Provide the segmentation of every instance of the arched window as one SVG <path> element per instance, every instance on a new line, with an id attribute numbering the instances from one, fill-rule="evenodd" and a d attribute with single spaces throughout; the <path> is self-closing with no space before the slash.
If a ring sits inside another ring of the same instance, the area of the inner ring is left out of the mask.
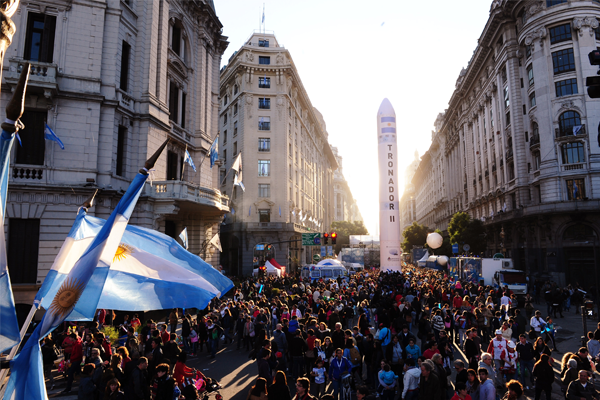
<path id="1" fill-rule="evenodd" d="M 562 160 L 563 164 L 567 164 L 582 163 L 585 161 L 584 152 L 584 144 L 581 142 L 574 142 L 572 143 L 567 143 L 562 146 Z"/>
<path id="2" fill-rule="evenodd" d="M 170 27 L 170 39 L 169 46 L 173 52 L 179 56 L 183 61 L 187 63 L 189 58 L 189 53 L 187 41 L 187 36 L 184 31 L 183 24 L 178 20 L 172 20 Z"/>
<path id="3" fill-rule="evenodd" d="M 559 116 L 559 132 L 560 136 L 564 136 L 573 135 L 574 127 L 580 126 L 581 124 L 580 114 L 575 111 L 567 111 Z"/>

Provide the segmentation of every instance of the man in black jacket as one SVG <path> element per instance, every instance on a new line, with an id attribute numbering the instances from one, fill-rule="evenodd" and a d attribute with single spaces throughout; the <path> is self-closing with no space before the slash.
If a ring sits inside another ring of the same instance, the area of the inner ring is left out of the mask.
<path id="1" fill-rule="evenodd" d="M 301 336 L 301 332 L 298 328 L 290 344 L 290 354 L 292 358 L 292 377 L 295 379 L 303 375 L 304 358 L 305 352 L 309 349 L 306 340 Z"/>
<path id="2" fill-rule="evenodd" d="M 182 333 L 181 335 L 183 340 L 184 350 L 186 353 L 190 353 L 190 340 L 189 336 L 191 332 L 191 324 L 190 326 L 191 315 L 187 312 L 182 320 Z"/>
<path id="3" fill-rule="evenodd" d="M 567 390 L 566 396 L 568 400 L 583 400 L 581 399 L 589 400 L 599 400 L 599 395 L 595 388 L 593 384 L 588 382 L 590 376 L 589 372 L 585 370 L 581 370 L 579 373 L 579 380 L 575 380 L 570 383 Z"/>
<path id="4" fill-rule="evenodd" d="M 144 357 L 140 357 L 137 367 L 132 370 L 131 375 L 127 389 L 127 398 L 133 400 L 150 400 L 150 393 L 148 380 L 147 375 L 148 360 Z"/>
<path id="5" fill-rule="evenodd" d="M 419 386 L 419 391 L 418 400 L 436 400 L 441 398 L 440 385 L 439 379 L 437 377 L 433 372 L 432 374 L 433 368 L 429 363 L 421 363 L 421 376 Z"/>

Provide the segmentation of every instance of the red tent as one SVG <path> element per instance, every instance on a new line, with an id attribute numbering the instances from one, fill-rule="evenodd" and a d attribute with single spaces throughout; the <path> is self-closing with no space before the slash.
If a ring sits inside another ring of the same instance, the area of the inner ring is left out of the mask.
<path id="1" fill-rule="evenodd" d="M 272 259 L 268 260 L 273 266 L 281 271 L 282 276 L 285 275 L 286 271 L 286 268 L 277 263 L 277 262 L 274 258 L 270 258 Z"/>

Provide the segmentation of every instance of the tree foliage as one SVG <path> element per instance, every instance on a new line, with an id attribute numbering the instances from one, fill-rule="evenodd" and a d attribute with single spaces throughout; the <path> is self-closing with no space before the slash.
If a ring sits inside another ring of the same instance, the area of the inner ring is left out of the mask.
<path id="1" fill-rule="evenodd" d="M 414 221 L 413 224 L 407 227 L 403 233 L 404 240 L 401 245 L 403 252 L 410 252 L 414 246 L 424 246 L 425 244 L 429 228 Z"/>
<path id="2" fill-rule="evenodd" d="M 336 232 L 338 236 L 337 236 L 335 248 L 336 253 L 338 253 L 344 245 L 349 245 L 349 235 L 368 235 L 368 230 L 364 225 L 362 221 L 348 222 L 350 221 L 334 221 L 331 225 L 331 232 Z"/>
<path id="3" fill-rule="evenodd" d="M 450 242 L 459 244 L 461 248 L 465 244 L 469 244 L 470 248 L 469 252 L 477 255 L 486 250 L 486 243 L 485 230 L 481 221 L 477 219 L 473 220 L 468 213 L 463 212 L 459 212 L 454 214 L 448 226 L 448 231 L 450 235 Z"/>

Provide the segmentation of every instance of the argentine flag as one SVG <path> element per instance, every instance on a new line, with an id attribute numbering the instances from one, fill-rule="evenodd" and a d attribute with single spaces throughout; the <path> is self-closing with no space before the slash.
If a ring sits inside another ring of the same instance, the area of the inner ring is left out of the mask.
<path id="1" fill-rule="evenodd" d="M 20 332 L 17 320 L 15 305 L 9 273 L 7 265 L 6 243 L 4 233 L 4 219 L 6 204 L 9 173 L 10 152 L 14 139 L 15 135 L 3 130 L 0 139 L 0 221 L 2 224 L 0 227 L 0 353 L 7 351 L 19 343 L 20 339 Z"/>
<path id="2" fill-rule="evenodd" d="M 210 164 L 211 170 L 215 163 L 218 159 L 218 135 L 213 142 L 210 149 L 209 154 L 210 160 Z"/>
<path id="3" fill-rule="evenodd" d="M 77 259 L 55 294 L 52 298 L 45 314 L 20 353 L 10 364 L 11 368 L 11 375 L 5 393 L 5 398 L 13 400 L 47 399 L 40 346 L 39 342 L 72 314 L 94 315 L 105 280 L 127 224 L 144 186 L 148 176 L 139 172 L 109 218 L 94 238 L 81 257 Z M 78 301 L 82 296 L 85 301 Z"/>
<path id="4" fill-rule="evenodd" d="M 180 234 L 179 237 L 182 240 L 183 246 L 187 251 L 188 247 L 188 239 L 187 228 L 186 226 Z"/>
<path id="5" fill-rule="evenodd" d="M 186 148 L 185 153 L 184 162 L 189 164 L 190 166 L 194 171 L 195 172 L 197 171 L 195 165 L 191 156 L 188 150 Z"/>
<path id="6" fill-rule="evenodd" d="M 102 292 L 96 308 L 135 311 L 140 311 L 175 308 L 205 307 L 212 298 L 221 296 L 233 287 L 233 282 L 199 257 L 185 250 L 175 239 L 154 230 L 128 225 L 115 255 Z M 41 306 L 46 309 L 51 305 L 51 300 L 68 274 L 78 256 L 83 253 L 106 222 L 102 219 L 87 215 L 81 210 L 53 265 L 36 297 L 36 302 L 41 302 Z M 74 313 L 66 320 L 92 320 L 93 313 Z"/>
<path id="7" fill-rule="evenodd" d="M 44 131 L 45 139 L 57 142 L 60 147 L 64 150 L 65 148 L 63 143 L 47 124 L 45 124 L 45 129 Z"/>

